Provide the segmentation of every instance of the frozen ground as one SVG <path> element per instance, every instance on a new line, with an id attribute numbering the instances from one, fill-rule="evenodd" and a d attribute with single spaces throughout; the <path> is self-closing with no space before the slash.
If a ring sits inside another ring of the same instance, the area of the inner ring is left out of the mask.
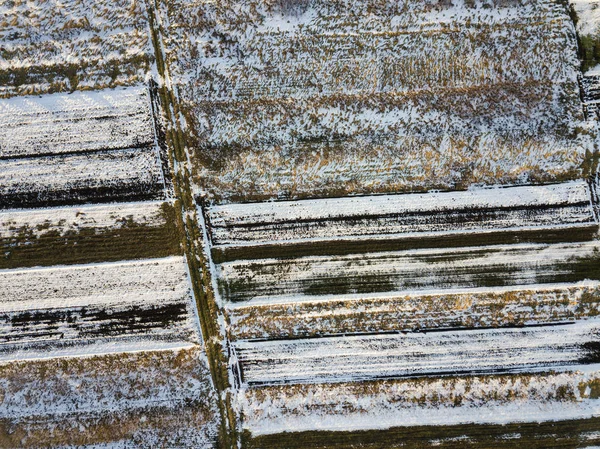
<path id="1" fill-rule="evenodd" d="M 583 35 L 597 35 L 600 31 L 600 2 L 596 0 L 570 0 L 570 4 L 573 5 L 578 17 L 577 31 Z"/>
<path id="2" fill-rule="evenodd" d="M 101 150 L 120 149 L 135 147 L 151 147 L 154 143 L 154 136 L 148 88 L 134 87 L 41 96 L 19 97 L 0 101 L 0 158 L 8 158 Z"/>
<path id="3" fill-rule="evenodd" d="M 557 369 L 565 365 L 588 363 L 597 363 L 600 325 L 596 319 L 559 325 L 505 329 L 491 329 L 348 336 L 295 340 L 236 342 L 234 348 L 240 361 L 243 381 L 250 385 L 259 385 L 299 383 L 340 382 L 355 380 L 394 378 L 410 376 L 427 376 L 525 371 L 548 368 Z"/>
<path id="4" fill-rule="evenodd" d="M 504 188 L 476 189 L 465 191 L 419 194 L 389 195 L 294 201 L 271 202 L 244 204 L 230 204 L 208 208 L 212 244 L 216 247 L 243 245 L 278 244 L 346 238 L 367 238 L 388 239 L 395 236 L 416 236 L 483 231 L 517 230 L 548 228 L 556 229 L 595 224 L 589 188 L 585 181 L 573 181 L 567 183 L 539 186 L 528 186 Z"/>
<path id="5" fill-rule="evenodd" d="M 140 261 L 12 270 L 0 270 L 0 361 L 36 358 L 187 347 L 200 341 L 195 304 L 192 298 L 185 261 L 181 256 Z"/>
<path id="6" fill-rule="evenodd" d="M 3 447 L 37 448 L 44 447 L 136 447 L 203 448 L 214 447 L 219 421 L 215 395 L 205 354 L 198 346 L 189 349 L 102 355 L 98 356 L 5 362 L 0 364 L 0 432 Z"/>
<path id="7" fill-rule="evenodd" d="M 116 200 L 143 200 L 164 198 L 164 186 L 161 168 L 156 150 L 152 148 L 130 149 L 97 152 L 86 154 L 59 155 L 37 158 L 25 158 L 0 160 L 0 208 L 32 207 L 59 204 L 75 204 Z"/>

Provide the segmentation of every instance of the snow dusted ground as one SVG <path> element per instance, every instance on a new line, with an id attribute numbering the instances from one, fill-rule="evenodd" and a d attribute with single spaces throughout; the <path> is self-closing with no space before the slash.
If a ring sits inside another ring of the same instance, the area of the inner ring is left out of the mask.
<path id="1" fill-rule="evenodd" d="M 126 353 L 87 357 L 18 361 L 0 364 L 0 430 L 4 447 L 43 447 L 134 447 L 205 448 L 214 447 L 219 421 L 216 399 L 205 353 L 197 346 L 188 349 L 151 352 Z"/>
<path id="2" fill-rule="evenodd" d="M 600 415 L 600 405 L 592 389 L 600 377 L 594 364 L 579 370 L 507 376 L 484 376 L 389 380 L 371 382 L 309 385 L 288 385 L 258 388 L 242 389 L 238 396 L 238 407 L 244 414 L 244 426 L 256 435 L 290 431 L 380 429 L 398 426 L 447 425 L 469 423 L 501 423 L 586 418 Z"/>
<path id="3" fill-rule="evenodd" d="M 217 270 L 222 297 L 229 302 L 237 302 L 253 300 L 253 304 L 264 304 L 286 298 L 291 302 L 319 295 L 340 295 L 352 293 L 404 292 L 450 289 L 571 282 L 598 278 L 598 256 L 600 241 L 577 243 L 502 245 L 445 249 L 421 249 L 405 251 L 359 254 L 340 256 L 312 256 L 289 259 L 259 259 L 228 262 L 218 265 Z"/>
<path id="4" fill-rule="evenodd" d="M 118 228 L 128 223 L 137 225 L 160 226 L 165 224 L 165 219 L 161 212 L 162 201 L 147 201 L 143 202 L 119 203 L 92 205 L 85 205 L 51 208 L 21 209 L 12 209 L 0 211 L 0 238 L 12 238 L 25 230 L 32 236 L 38 237 L 49 231 L 53 231 L 63 235 L 69 232 L 77 232 L 83 229 L 93 228 L 97 229 Z"/>
<path id="5" fill-rule="evenodd" d="M 532 285 L 520 287 L 506 287 L 471 289 L 462 292 L 446 291 L 397 295 L 376 294 L 334 295 L 296 301 L 292 298 L 263 305 L 245 305 L 235 304 L 228 307 L 230 323 L 229 331 L 231 340 L 246 339 L 278 339 L 348 334 L 466 328 L 499 327 L 575 321 L 596 316 L 600 311 L 600 281 L 585 281 L 575 284 L 553 285 Z"/>
<path id="6" fill-rule="evenodd" d="M 197 317 L 188 279 L 185 260 L 181 257 L 126 262 L 9 270 L 0 270 L 0 361 L 62 356 L 184 347 L 199 343 L 200 339 Z"/>
<path id="7" fill-rule="evenodd" d="M 152 149 L 129 149 L 83 154 L 61 155 L 38 158 L 8 159 L 0 160 L 0 208 L 7 208 L 39 206 L 55 204 L 66 204 L 133 199 L 157 199 L 164 198 L 164 188 L 161 168 L 156 151 Z"/>
<path id="8" fill-rule="evenodd" d="M 48 95 L 37 97 L 19 97 L 0 101 L 0 158 L 6 158 L 98 150 L 119 149 L 134 147 L 153 146 L 154 138 L 148 90 L 144 85 L 135 87 Z"/>
<path id="9" fill-rule="evenodd" d="M 2 45 L 0 56 L 0 96 L 47 93 L 54 91 L 71 91 L 75 89 L 97 89 L 122 85 L 132 85 L 144 81 L 153 58 L 147 25 L 146 7 L 143 2 L 136 0 L 72 0 L 67 2 L 58 0 L 17 0 L 1 2 L 0 7 L 0 41 Z"/>
<path id="10" fill-rule="evenodd" d="M 332 382 L 412 376 L 530 371 L 550 367 L 557 369 L 564 365 L 599 362 L 597 348 L 600 341 L 600 324 L 597 319 L 567 324 L 539 327 L 446 331 L 424 333 L 386 334 L 333 337 L 297 340 L 287 340 L 236 342 L 234 347 L 241 364 L 243 382 L 250 385 L 264 385 L 284 383 L 311 383 Z"/>
<path id="11" fill-rule="evenodd" d="M 515 229 L 563 228 L 595 224 L 588 184 L 584 181 L 574 181 L 565 183 L 542 186 L 527 186 L 435 193 L 354 197 L 343 198 L 222 205 L 207 208 L 213 245 L 219 247 L 243 245 L 272 244 L 345 238 L 367 238 L 386 239 L 396 236 L 415 236 Z"/>

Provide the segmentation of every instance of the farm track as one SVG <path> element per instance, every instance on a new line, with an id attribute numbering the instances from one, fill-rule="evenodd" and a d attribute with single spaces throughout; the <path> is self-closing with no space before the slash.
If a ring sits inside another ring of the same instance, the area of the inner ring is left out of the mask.
<path id="1" fill-rule="evenodd" d="M 152 43 L 155 54 L 157 71 L 163 81 L 160 86 L 152 86 L 153 109 L 164 125 L 156 132 L 160 135 L 164 135 L 166 147 L 168 151 L 169 167 L 172 171 L 171 179 L 176 197 L 176 215 L 179 227 L 183 230 L 182 246 L 187 259 L 193 291 L 197 306 L 203 340 L 211 375 L 216 393 L 217 405 L 220 419 L 217 443 L 219 447 L 231 449 L 239 447 L 239 417 L 232 406 L 233 394 L 231 387 L 229 369 L 231 354 L 225 334 L 223 313 L 216 301 L 211 276 L 209 248 L 205 246 L 207 242 L 206 231 L 201 224 L 198 215 L 190 178 L 192 170 L 186 138 L 181 121 L 182 115 L 177 94 L 172 84 L 168 65 L 164 58 L 165 47 L 163 37 L 167 30 L 163 26 L 159 13 L 162 0 L 147 0 L 146 4 Z"/>

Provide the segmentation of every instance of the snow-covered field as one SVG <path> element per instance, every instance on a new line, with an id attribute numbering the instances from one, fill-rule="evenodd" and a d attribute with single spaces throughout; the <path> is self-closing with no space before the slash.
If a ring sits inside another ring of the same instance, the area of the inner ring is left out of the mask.
<path id="1" fill-rule="evenodd" d="M 243 4 L 230 0 L 218 2 L 162 2 L 161 20 L 165 25 L 164 41 L 171 74 L 181 96 L 185 122 L 195 142 L 196 170 L 194 180 L 207 198 L 216 202 L 278 198 L 341 196 L 351 193 L 401 192 L 460 188 L 480 184 L 520 184 L 558 181 L 582 177 L 586 150 L 593 151 L 595 127 L 584 121 L 578 87 L 575 30 L 564 5 L 544 0 L 501 2 L 452 0 L 443 3 L 427 1 L 386 3 L 364 0 L 348 5 L 323 1 L 295 3 L 250 1 Z"/>
<path id="2" fill-rule="evenodd" d="M 335 382 L 415 376 L 437 376 L 441 375 L 530 371 L 544 369 L 558 369 L 565 365 L 595 363 L 600 361 L 597 351 L 600 340 L 600 324 L 597 319 L 559 325 L 535 327 L 447 331 L 420 333 L 402 333 L 316 338 L 312 339 L 235 342 L 234 347 L 240 362 L 243 382 L 250 385 Z"/>
<path id="3" fill-rule="evenodd" d="M 33 358 L 186 347 L 200 342 L 195 304 L 192 299 L 185 260 L 181 257 L 112 263 L 9 270 L 0 270 L 0 360 L 15 360 Z"/>
<path id="4" fill-rule="evenodd" d="M 575 284 L 553 285 L 532 285 L 521 287 L 505 287 L 474 289 L 462 292 L 415 293 L 402 295 L 334 295 L 298 302 L 291 298 L 280 303 L 241 306 L 236 304 L 228 308 L 230 324 L 229 331 L 231 340 L 246 339 L 279 339 L 348 334 L 446 329 L 499 327 L 576 321 L 597 316 L 600 312 L 600 281 L 586 281 Z"/>
<path id="5" fill-rule="evenodd" d="M 589 186 L 585 181 L 573 181 L 567 183 L 539 186 L 528 186 L 434 193 L 353 197 L 327 199 L 239 204 L 230 204 L 208 208 L 212 242 L 215 247 L 287 243 L 305 240 L 316 241 L 343 238 L 365 238 L 388 239 L 395 236 L 417 236 L 484 231 L 498 231 L 508 229 L 537 229 L 548 228 L 557 229 L 595 224 Z"/>
<path id="6" fill-rule="evenodd" d="M 253 304 L 263 304 L 282 299 L 290 301 L 308 299 L 320 295 L 390 292 L 408 292 L 434 290 L 571 282 L 600 278 L 599 265 L 600 241 L 578 243 L 502 245 L 445 249 L 419 249 L 415 250 L 333 256 L 310 256 L 291 259 L 264 259 L 244 260 L 222 263 L 216 267 L 222 296 L 228 303 L 253 300 Z"/>
<path id="7" fill-rule="evenodd" d="M 71 94 L 56 94 L 37 97 L 18 97 L 6 100 L 0 100 L 0 158 L 90 151 L 152 146 L 154 142 L 149 96 L 147 87 L 137 87 L 110 89 L 91 92 L 75 92 Z"/>
<path id="8" fill-rule="evenodd" d="M 111 354 L 101 356 L 7 362 L 0 364 L 0 432 L 3 447 L 35 448 L 71 446 L 80 448 L 96 444 L 100 447 L 134 447 L 207 448 L 214 447 L 219 418 L 206 355 L 196 346 L 188 349 L 150 352 Z"/>
<path id="9" fill-rule="evenodd" d="M 55 204 L 71 204 L 117 200 L 143 200 L 164 198 L 164 188 L 161 167 L 155 148 L 128 149 L 96 152 L 85 154 L 59 155 L 39 158 L 25 158 L 0 160 L 0 208 L 31 207 Z"/>
<path id="10" fill-rule="evenodd" d="M 38 237 L 48 232 L 55 232 L 61 235 L 86 229 L 100 229 L 119 228 L 126 225 L 141 226 L 145 225 L 155 227 L 165 225 L 165 218 L 162 213 L 161 207 L 164 203 L 160 201 L 146 201 L 142 202 L 120 203 L 72 206 L 52 208 L 22 209 L 12 209 L 0 211 L 0 239 L 14 237 L 24 232 L 32 236 Z"/>
<path id="11" fill-rule="evenodd" d="M 82 89 L 92 89 L 135 84 L 144 81 L 153 58 L 149 35 L 145 3 L 137 0 L 13 0 L 0 3 L 0 40 L 2 47 L 0 54 L 0 96 L 35 94 Z"/>
<path id="12" fill-rule="evenodd" d="M 322 430 L 383 429 L 398 426 L 448 425 L 466 423 L 500 423 L 573 419 L 597 416 L 600 411 L 596 390 L 600 376 L 594 364 L 582 370 L 529 374 L 387 380 L 370 382 L 311 385 L 282 385 L 240 390 L 238 406 L 245 416 L 244 426 L 256 435 L 291 431 Z"/>

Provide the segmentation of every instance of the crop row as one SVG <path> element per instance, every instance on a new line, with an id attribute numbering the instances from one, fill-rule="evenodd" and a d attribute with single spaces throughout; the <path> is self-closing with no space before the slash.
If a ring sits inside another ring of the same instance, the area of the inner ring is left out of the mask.
<path id="1" fill-rule="evenodd" d="M 136 202 L 37 209 L 25 209 L 0 211 L 0 255 L 0 268 L 9 268 L 71 264 L 164 257 L 181 253 L 178 231 L 175 218 L 175 210 L 169 203 L 153 202 Z"/>
<path id="2" fill-rule="evenodd" d="M 212 64 L 210 58 L 203 67 L 210 82 L 196 87 L 197 93 L 214 100 L 250 98 L 309 98 L 316 95 L 351 94 L 375 92 L 398 92 L 455 87 L 466 87 L 510 82 L 514 83 L 551 78 L 556 83 L 573 78 L 574 53 L 567 51 L 568 40 L 563 30 L 567 25 L 564 17 L 557 17 L 555 21 L 533 20 L 527 24 L 505 24 L 489 28 L 478 24 L 474 26 L 452 23 L 448 29 L 415 32 L 414 28 L 391 31 L 388 26 L 378 30 L 341 33 L 336 30 L 321 30 L 309 25 L 314 34 L 299 33 L 297 29 L 284 33 L 259 33 L 244 42 L 240 49 L 245 54 L 253 54 L 250 67 L 234 60 L 229 63 Z M 526 54 L 521 51 L 526 43 L 529 47 Z M 251 70 L 257 67 L 268 67 L 268 70 Z M 550 55 L 557 55 L 549 61 Z"/>

